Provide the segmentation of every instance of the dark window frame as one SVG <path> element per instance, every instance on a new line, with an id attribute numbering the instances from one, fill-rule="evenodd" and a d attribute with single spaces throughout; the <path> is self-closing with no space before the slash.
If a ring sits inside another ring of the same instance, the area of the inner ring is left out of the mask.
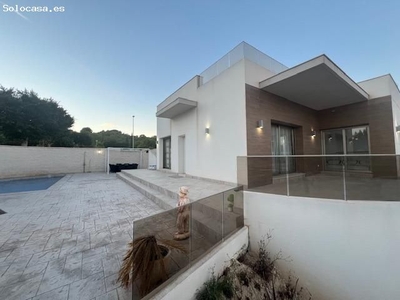
<path id="1" fill-rule="evenodd" d="M 163 168 L 166 169 L 171 169 L 171 136 L 163 138 Z M 166 141 L 169 141 L 169 158 L 167 161 L 166 154 L 167 154 L 165 144 L 166 146 Z M 167 163 L 168 160 L 168 165 Z"/>

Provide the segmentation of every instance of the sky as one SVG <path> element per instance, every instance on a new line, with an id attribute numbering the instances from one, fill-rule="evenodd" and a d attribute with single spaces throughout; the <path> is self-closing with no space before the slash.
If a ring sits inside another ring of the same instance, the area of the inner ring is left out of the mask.
<path id="1" fill-rule="evenodd" d="M 373 1 L 349 0 L 322 1 L 272 0 L 253 1 L 235 0 L 205 0 L 201 1 L 181 0 L 138 1 L 134 0 L 0 0 L 0 84 L 6 87 L 33 90 L 41 97 L 56 99 L 75 119 L 74 131 L 88 126 L 95 131 L 115 129 L 132 134 L 132 115 L 135 115 L 135 134 L 156 135 L 156 106 L 193 76 L 200 73 L 241 42 L 245 41 L 265 53 L 289 67 L 294 66 L 321 54 L 326 54 L 356 82 L 390 73 L 400 84 L 400 1 L 380 0 Z M 10 7 L 32 6 L 65 7 L 65 12 L 38 13 L 30 12 L 5 12 L 4 4 Z"/>

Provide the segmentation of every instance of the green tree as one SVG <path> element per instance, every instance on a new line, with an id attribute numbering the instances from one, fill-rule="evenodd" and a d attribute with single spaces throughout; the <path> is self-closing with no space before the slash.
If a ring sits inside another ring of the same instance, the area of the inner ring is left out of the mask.
<path id="1" fill-rule="evenodd" d="M 131 146 L 130 143 L 130 136 L 127 134 L 122 133 L 121 131 L 115 130 L 106 130 L 108 131 L 103 131 L 96 133 L 93 134 L 93 140 L 97 141 L 106 147 L 115 147 L 126 148 Z"/>
<path id="2" fill-rule="evenodd" d="M 58 140 L 65 139 L 69 132 L 69 128 L 73 126 L 74 120 L 65 109 L 60 106 L 57 102 L 52 99 L 48 99 L 40 98 L 35 92 L 24 90 L 22 91 L 11 88 L 7 89 L 0 85 L 0 133 L 5 139 L 5 144 L 23 144 L 48 146 L 53 144 Z"/>
<path id="3" fill-rule="evenodd" d="M 92 138 L 94 146 L 102 147 L 100 146 L 109 147 L 113 147 L 128 148 L 132 146 L 132 139 L 131 135 L 129 135 L 117 130 L 108 130 L 92 134 Z M 135 148 L 149 148 L 153 149 L 156 148 L 156 136 L 148 137 L 144 135 L 134 136 L 135 144 Z"/>
<path id="4" fill-rule="evenodd" d="M 74 146 L 81 147 L 91 147 L 93 146 L 91 134 L 81 130 L 81 132 L 74 132 L 72 133 L 72 137 L 74 142 Z"/>
<path id="5" fill-rule="evenodd" d="M 139 135 L 141 136 L 136 136 L 134 137 L 135 143 L 135 148 L 148 148 L 152 149 L 156 148 L 156 136 L 150 137 L 148 137 L 144 135 Z"/>
<path id="6" fill-rule="evenodd" d="M 89 127 L 85 127 L 81 129 L 80 133 L 84 133 L 91 134 L 93 133 L 92 129 Z"/>

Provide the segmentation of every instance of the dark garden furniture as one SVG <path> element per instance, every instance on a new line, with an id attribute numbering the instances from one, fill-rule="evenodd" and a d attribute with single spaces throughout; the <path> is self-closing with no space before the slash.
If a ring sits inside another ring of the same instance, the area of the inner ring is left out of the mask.
<path id="1" fill-rule="evenodd" d="M 110 172 L 114 173 L 119 172 L 122 170 L 138 169 L 138 164 L 136 163 L 125 163 L 123 164 L 119 163 L 117 164 L 109 164 L 110 170 Z"/>

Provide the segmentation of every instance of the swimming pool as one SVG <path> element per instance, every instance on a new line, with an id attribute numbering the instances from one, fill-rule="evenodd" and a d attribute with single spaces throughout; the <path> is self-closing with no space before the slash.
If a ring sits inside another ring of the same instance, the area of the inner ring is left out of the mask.
<path id="1" fill-rule="evenodd" d="M 11 193 L 23 192 L 32 191 L 45 190 L 47 189 L 64 177 L 65 176 L 55 176 L 53 177 L 43 177 L 33 178 L 6 180 L 0 180 L 0 194 Z"/>

